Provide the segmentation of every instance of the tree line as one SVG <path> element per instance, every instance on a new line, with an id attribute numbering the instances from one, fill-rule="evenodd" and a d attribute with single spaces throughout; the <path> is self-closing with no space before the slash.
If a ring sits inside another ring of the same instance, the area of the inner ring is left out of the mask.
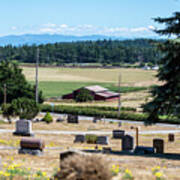
<path id="1" fill-rule="evenodd" d="M 17 60 L 18 62 L 29 63 L 34 63 L 36 60 L 36 50 L 38 46 L 40 50 L 40 55 L 39 60 L 41 64 L 50 64 L 61 65 L 71 63 L 75 64 L 76 63 L 93 63 L 110 64 L 119 65 L 122 63 L 128 63 L 133 64 L 137 62 L 142 63 L 149 63 L 156 64 L 158 60 L 162 55 L 155 44 L 162 41 L 156 41 L 149 39 L 137 39 L 133 40 L 126 40 L 122 41 L 116 40 L 90 41 L 80 42 L 62 43 L 48 44 L 36 46 L 37 45 L 32 45 L 14 46 L 10 45 L 2 47 L 0 47 L 0 60 Z"/>

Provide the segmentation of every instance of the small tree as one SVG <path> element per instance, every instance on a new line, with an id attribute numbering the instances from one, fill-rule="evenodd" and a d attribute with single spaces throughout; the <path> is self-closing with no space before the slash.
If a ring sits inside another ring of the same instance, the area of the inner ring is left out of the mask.
<path id="1" fill-rule="evenodd" d="M 53 118 L 49 112 L 47 112 L 43 119 L 44 122 L 49 123 L 53 122 Z"/>
<path id="2" fill-rule="evenodd" d="M 78 102 L 86 102 L 94 100 L 93 99 L 93 97 L 88 90 L 84 89 L 81 89 L 75 99 L 77 103 Z"/>
<path id="3" fill-rule="evenodd" d="M 37 105 L 35 101 L 31 99 L 25 98 L 17 98 L 19 99 L 14 99 L 11 104 L 7 104 L 2 106 L 3 116 L 8 118 L 9 121 L 11 116 L 12 117 L 19 116 L 20 119 L 31 119 L 33 118 L 38 114 L 39 110 L 39 105 Z"/>

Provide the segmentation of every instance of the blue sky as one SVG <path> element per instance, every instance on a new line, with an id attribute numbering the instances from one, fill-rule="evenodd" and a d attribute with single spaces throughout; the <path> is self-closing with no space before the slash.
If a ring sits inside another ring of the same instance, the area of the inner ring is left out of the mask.
<path id="1" fill-rule="evenodd" d="M 112 36 L 141 37 L 156 36 L 152 31 L 152 29 L 161 27 L 151 19 L 155 17 L 166 17 L 171 16 L 173 12 L 180 10 L 180 0 L 2 0 L 0 6 L 0 19 L 1 25 L 0 32 L 0 36 L 16 34 L 16 35 L 29 33 L 38 34 L 48 33 L 51 34 L 80 35 L 102 34 Z"/>

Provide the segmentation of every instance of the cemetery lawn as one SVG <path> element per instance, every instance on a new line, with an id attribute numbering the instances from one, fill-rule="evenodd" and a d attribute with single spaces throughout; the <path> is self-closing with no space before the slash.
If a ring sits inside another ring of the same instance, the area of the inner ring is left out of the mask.
<path id="1" fill-rule="evenodd" d="M 8 163 L 9 159 L 13 158 L 15 163 L 21 164 L 26 167 L 31 168 L 32 171 L 36 171 L 39 169 L 44 172 L 47 172 L 49 176 L 53 174 L 55 170 L 59 168 L 59 153 L 69 148 L 82 149 L 94 149 L 95 145 L 89 144 L 83 143 L 85 144 L 74 144 L 73 141 L 75 137 L 74 135 L 68 135 L 60 134 L 62 135 L 50 134 L 40 134 L 36 133 L 34 138 L 39 138 L 44 140 L 46 144 L 47 149 L 44 151 L 44 155 L 40 157 L 36 157 L 28 155 L 18 155 L 17 149 L 5 150 L 0 150 L 0 154 L 3 163 Z M 152 168 L 159 166 L 162 172 L 165 179 L 169 179 L 178 180 L 179 176 L 178 176 L 180 164 L 180 160 L 175 160 L 159 158 L 151 157 L 151 158 L 140 156 L 128 156 L 106 155 L 100 155 L 109 160 L 109 164 L 114 165 L 119 165 L 121 172 L 127 168 L 132 171 L 133 176 L 137 179 L 151 180 L 155 178 L 152 172 Z M 110 132 L 115 129 L 119 129 L 117 123 L 101 122 L 94 124 L 90 121 L 80 121 L 80 124 L 67 124 L 66 122 L 60 123 L 53 122 L 52 124 L 38 123 L 33 123 L 33 130 L 65 131 L 99 131 Z M 165 152 L 172 153 L 180 153 L 180 133 L 175 135 L 175 142 L 168 143 L 168 138 L 167 134 L 156 134 L 140 135 L 140 145 L 148 146 L 152 146 L 152 142 L 153 138 L 163 138 L 165 141 Z M 0 146 L 13 146 L 17 148 L 21 137 L 13 136 L 12 133 L 0 133 Z M 162 130 L 175 130 L 179 128 L 171 127 L 147 126 L 140 125 L 141 131 Z M 108 135 L 110 144 L 108 145 L 114 150 L 121 150 L 121 140 L 116 140 L 112 139 L 112 135 Z M 129 132 L 135 132 L 129 128 L 133 125 L 129 123 L 123 123 L 121 129 L 125 130 Z M 9 129 L 14 130 L 16 124 L 7 124 L 1 125 L 1 129 Z M 124 173 L 120 172 L 119 178 L 120 180 L 123 174 Z M 102 146 L 99 146 L 99 149 L 102 149 Z M 55 120 L 58 117 L 54 117 Z"/>

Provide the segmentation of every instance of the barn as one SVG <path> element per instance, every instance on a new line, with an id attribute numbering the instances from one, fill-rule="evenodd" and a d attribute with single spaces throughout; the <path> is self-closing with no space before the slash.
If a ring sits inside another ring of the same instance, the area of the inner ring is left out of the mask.
<path id="1" fill-rule="evenodd" d="M 83 89 L 85 89 L 89 91 L 90 93 L 94 98 L 94 100 L 105 101 L 110 101 L 115 100 L 119 98 L 119 93 L 117 93 L 110 91 L 107 89 L 103 87 L 96 85 L 92 86 L 89 86 L 83 87 L 73 91 L 72 93 L 64 95 L 62 98 L 63 99 L 75 99 L 79 92 Z"/>

